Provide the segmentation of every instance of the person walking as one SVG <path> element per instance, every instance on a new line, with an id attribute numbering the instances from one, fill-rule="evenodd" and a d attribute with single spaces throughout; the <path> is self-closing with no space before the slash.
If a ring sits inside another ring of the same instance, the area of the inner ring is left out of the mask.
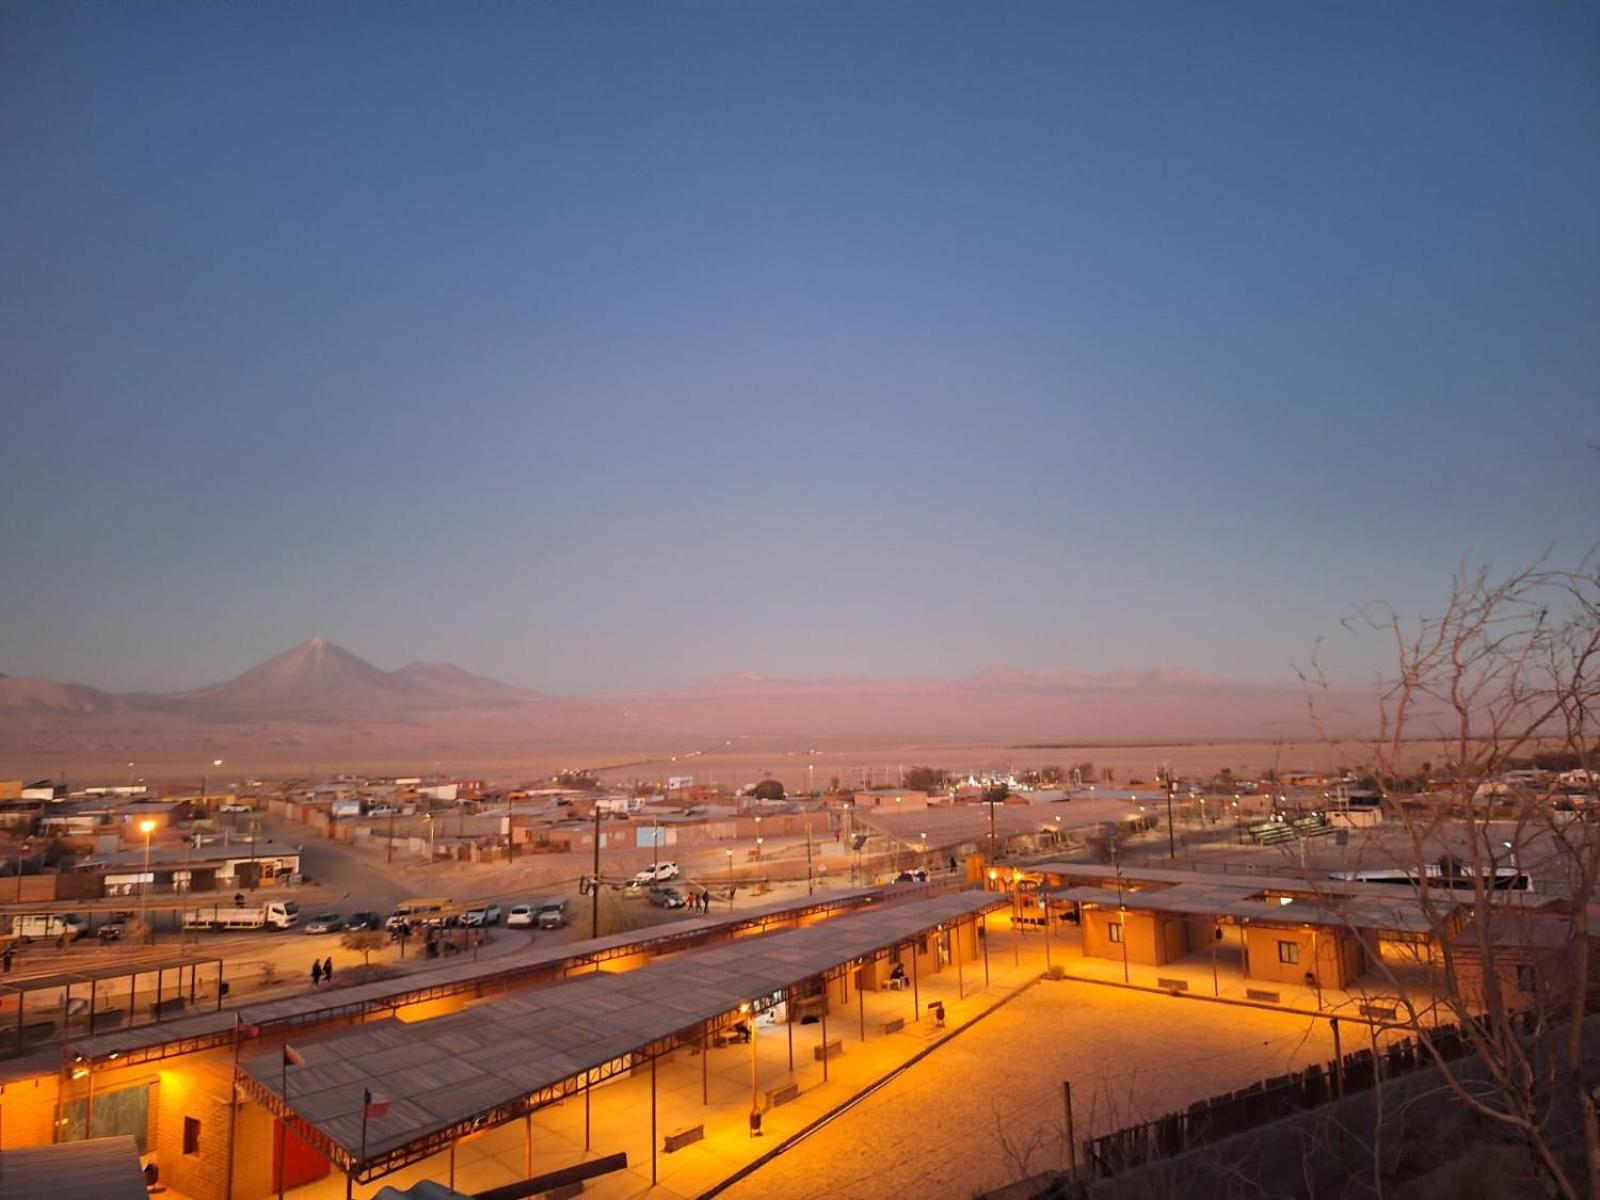
<path id="1" fill-rule="evenodd" d="M 322 965 L 323 981 L 331 985 L 334 968 L 333 961 L 330 954 L 324 961 Z"/>
<path id="2" fill-rule="evenodd" d="M 314 987 L 320 987 L 322 980 L 322 966 L 320 960 L 314 960 L 310 972 L 312 981 Z"/>

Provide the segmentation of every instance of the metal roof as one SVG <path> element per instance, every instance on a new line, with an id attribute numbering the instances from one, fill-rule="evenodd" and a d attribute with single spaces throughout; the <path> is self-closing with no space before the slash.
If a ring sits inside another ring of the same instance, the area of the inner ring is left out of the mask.
<path id="1" fill-rule="evenodd" d="M 1045 893 L 1056 899 L 1143 911 L 1158 911 L 1200 916 L 1221 916 L 1267 924 L 1342 927 L 1379 932 L 1428 932 L 1433 926 L 1413 898 L 1395 896 L 1389 903 L 1367 900 L 1335 900 L 1331 906 L 1299 900 L 1286 904 L 1252 898 L 1260 889 L 1222 887 L 1213 885 L 1182 885 L 1140 890 L 1084 886 L 1064 888 Z"/>
<path id="2" fill-rule="evenodd" d="M 151 958 L 130 958 L 99 966 L 86 966 L 72 971 L 25 977 L 13 976 L 0 983 L 0 995 L 12 994 L 78 985 L 98 981 L 199 966 L 214 967 L 223 962 L 222 958 L 213 956 L 168 955 Z"/>
<path id="3" fill-rule="evenodd" d="M 137 1147 L 132 1135 L 82 1140 L 0 1151 L 0 1200 L 80 1200 L 91 1195 L 96 1200 L 148 1200 Z"/>
<path id="4" fill-rule="evenodd" d="M 285 1029 L 383 1010 L 425 999 L 504 986 L 530 984 L 576 966 L 589 965 L 645 949 L 664 950 L 763 928 L 807 913 L 834 913 L 895 902 L 925 892 L 920 886 L 862 888 L 770 904 L 582 941 L 541 947 L 535 942 L 530 950 L 476 962 L 461 961 L 391 979 L 328 991 L 312 992 L 168 1021 L 160 1025 L 118 1030 L 69 1043 L 71 1050 L 97 1062 L 115 1055 L 127 1062 L 155 1059 L 230 1043 L 238 1023 L 260 1029 Z"/>
<path id="5" fill-rule="evenodd" d="M 425 1022 L 382 1021 L 294 1047 L 306 1064 L 286 1071 L 279 1053 L 254 1057 L 241 1064 L 246 1088 L 269 1109 L 302 1122 L 299 1132 L 318 1143 L 339 1166 L 360 1170 L 363 1090 L 368 1088 L 391 1101 L 386 1115 L 367 1122 L 365 1163 L 387 1170 L 386 1159 L 432 1153 L 446 1139 L 520 1115 L 631 1065 L 631 1055 L 655 1053 L 681 1038 L 694 1037 L 747 1004 L 886 953 L 935 929 L 1010 903 L 1004 894 L 967 891 L 884 907 L 859 916 L 693 950 L 622 973 L 601 973 L 498 1000 Z"/>

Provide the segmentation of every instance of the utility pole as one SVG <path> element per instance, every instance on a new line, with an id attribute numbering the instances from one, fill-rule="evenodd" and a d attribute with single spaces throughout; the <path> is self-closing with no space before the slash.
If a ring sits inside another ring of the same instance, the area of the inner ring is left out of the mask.
<path id="1" fill-rule="evenodd" d="M 811 822 L 806 821 L 806 852 L 808 896 L 814 894 L 813 880 L 812 857 Z"/>
<path id="2" fill-rule="evenodd" d="M 1167 795 L 1167 807 L 1169 842 L 1169 859 L 1175 859 L 1175 847 L 1174 818 L 1173 814 L 1176 783 L 1169 766 L 1165 772 L 1165 780 Z"/>
<path id="3" fill-rule="evenodd" d="M 592 917 L 592 938 L 598 938 L 600 874 L 600 820 L 601 814 L 597 798 L 594 803 L 594 820 L 593 875 L 591 883 Z"/>

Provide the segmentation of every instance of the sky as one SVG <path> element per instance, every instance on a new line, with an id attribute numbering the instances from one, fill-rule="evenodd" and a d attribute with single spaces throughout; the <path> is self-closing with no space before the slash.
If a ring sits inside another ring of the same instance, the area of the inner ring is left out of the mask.
<path id="1" fill-rule="evenodd" d="M 308 636 L 325 635 L 384 667 L 434 658 L 552 692 L 672 688 L 735 670 L 786 676 L 955 677 L 990 667 L 1189 668 L 1223 678 L 1286 684 L 1317 643 L 1336 677 L 1382 669 L 1382 643 L 1343 634 L 1339 621 L 1363 601 L 1434 611 L 1462 562 L 1578 561 L 1600 528 L 1600 6 L 1570 4 L 986 3 L 23 4 L 0 7 L 0 403 L 6 453 L 0 519 L 0 671 L 127 689 L 185 688 L 226 677 Z"/>

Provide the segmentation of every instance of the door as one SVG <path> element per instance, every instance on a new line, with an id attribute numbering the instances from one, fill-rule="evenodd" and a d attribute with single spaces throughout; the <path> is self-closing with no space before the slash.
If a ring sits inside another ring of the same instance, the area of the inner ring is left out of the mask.
<path id="1" fill-rule="evenodd" d="M 274 1120 L 272 1183 L 274 1191 L 286 1190 L 327 1176 L 330 1172 L 330 1166 L 327 1159 L 292 1130 L 288 1130 L 281 1120 Z"/>

